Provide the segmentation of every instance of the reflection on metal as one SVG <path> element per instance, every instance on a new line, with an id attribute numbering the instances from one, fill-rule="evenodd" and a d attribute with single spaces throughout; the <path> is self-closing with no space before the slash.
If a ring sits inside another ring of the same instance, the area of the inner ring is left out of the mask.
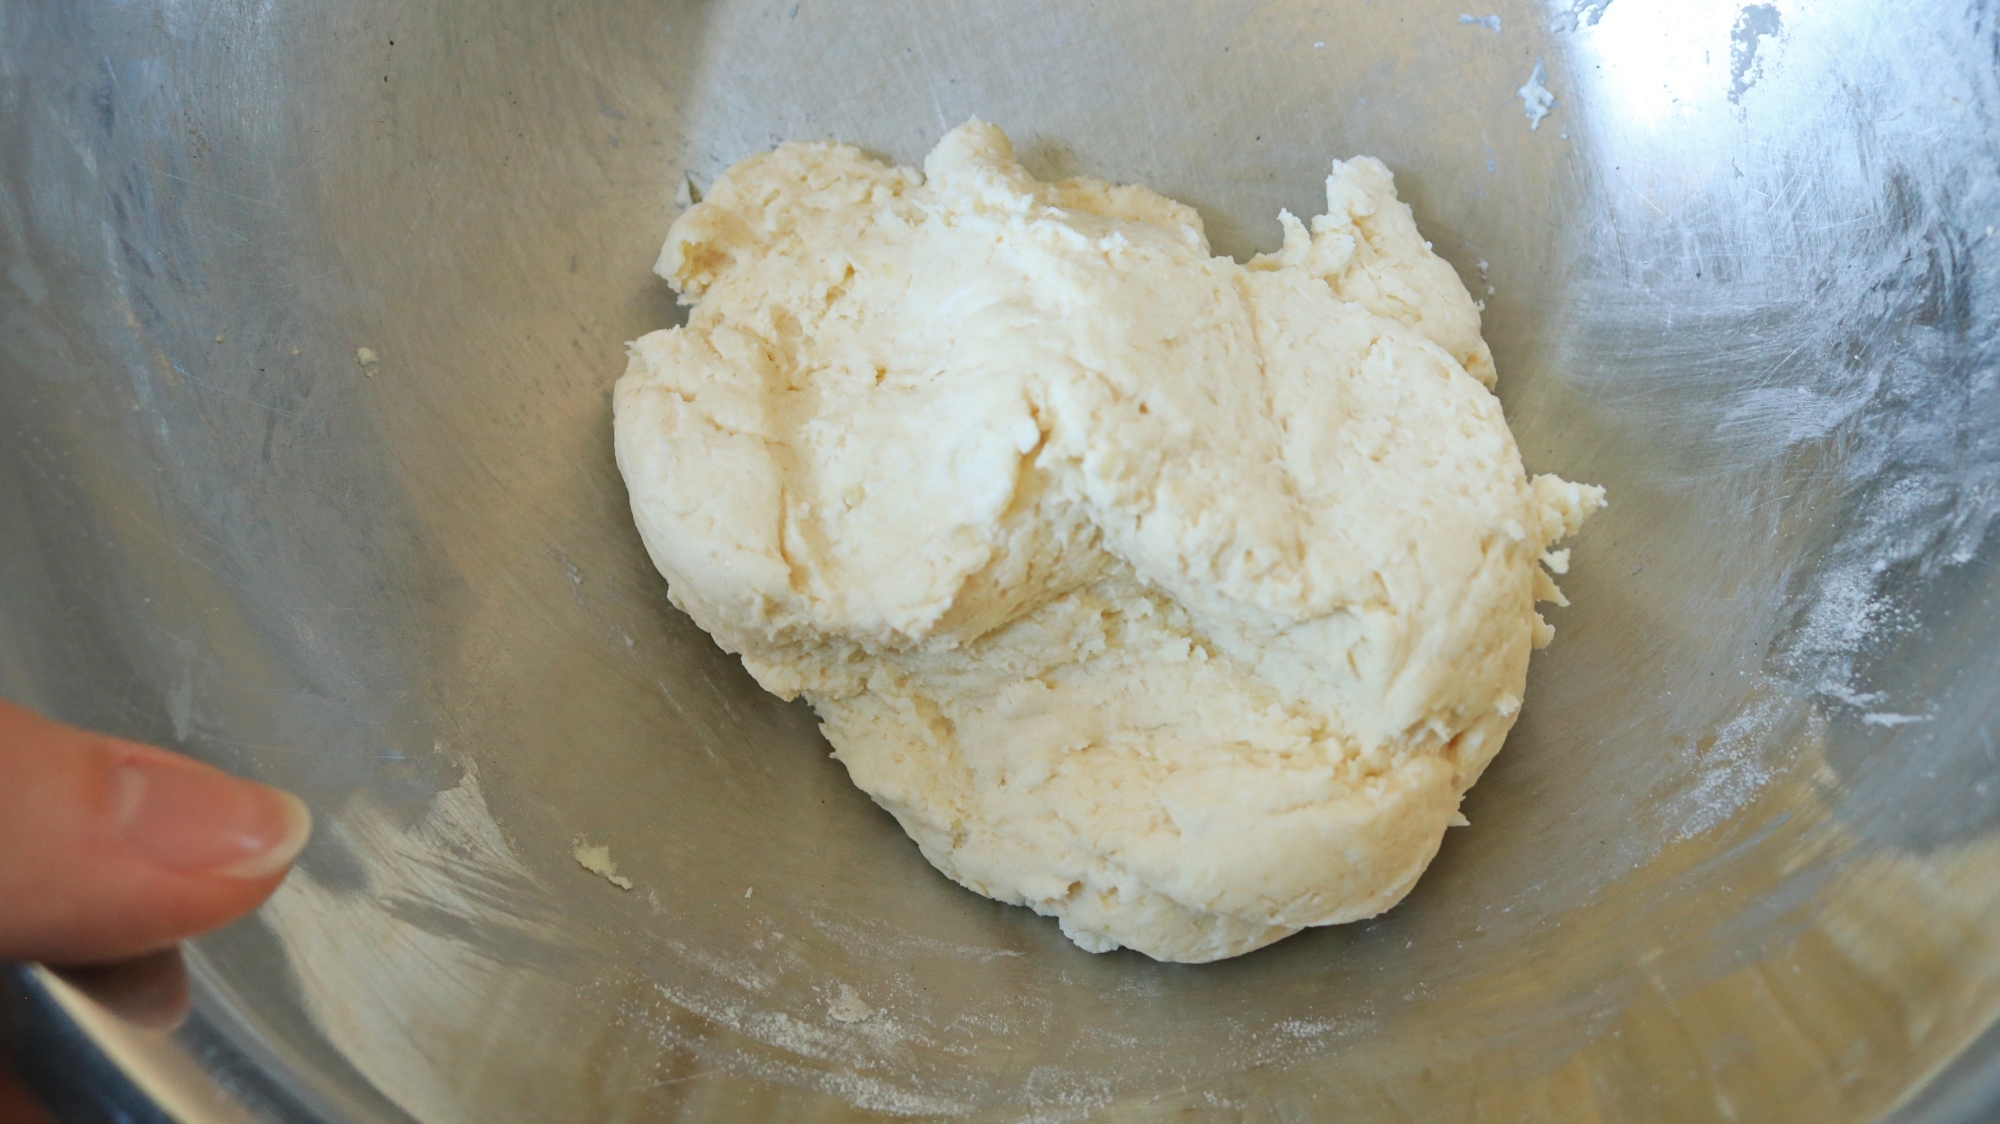
<path id="1" fill-rule="evenodd" d="M 78 1031 L 189 1121 L 855 1120 L 919 1112 L 985 1119 L 1878 1120 L 1956 1057 L 1953 1077 L 1908 1119 L 1952 1119 L 1993 1089 L 2000 981 L 2000 158 L 1993 4 L 1600 0 L 1462 5 L 1193 4 L 1164 22 L 1153 5 L 463 0 L 138 1 L 0 7 L 0 691 L 66 719 L 164 742 L 307 794 L 323 824 L 299 871 L 257 919 L 201 941 L 189 955 L 196 1014 L 175 1032 L 130 1025 L 46 976 L 28 982 L 33 1017 Z M 611 455 L 607 394 L 628 340 L 681 314 L 648 269 L 677 207 L 734 160 L 783 138 L 843 138 L 905 162 L 972 114 L 1006 126 L 1033 171 L 1142 181 L 1200 207 L 1219 253 L 1271 248 L 1279 208 L 1312 214 L 1331 157 L 1382 156 L 1435 244 L 1486 301 L 1502 396 L 1531 469 L 1607 484 L 1615 501 L 1583 536 L 1520 726 L 1418 891 L 1389 915 L 1199 969 L 1080 953 L 1041 919 L 978 899 L 940 879 L 828 759 L 809 712 L 772 701 L 672 608 L 630 525 Z M 1561 105 L 1531 132 L 1515 92 L 1539 58 Z M 577 837 L 610 847 L 633 892 L 614 892 L 571 857 Z"/>

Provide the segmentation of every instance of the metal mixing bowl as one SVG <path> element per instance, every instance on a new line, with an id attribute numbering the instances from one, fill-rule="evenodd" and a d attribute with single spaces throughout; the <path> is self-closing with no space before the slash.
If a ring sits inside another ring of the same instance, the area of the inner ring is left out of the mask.
<path id="1" fill-rule="evenodd" d="M 40 970 L 16 970 L 9 1005 L 44 1089 L 145 1101 L 183 1122 L 856 1121 L 898 1114 L 1000 1120 L 1983 1120 L 1999 1088 L 2000 869 L 2000 65 L 2000 7 L 1988 0 L 1655 0 L 1075 3 L 592 0 L 0 0 L 0 692 L 67 720 L 159 742 L 305 794 L 320 827 L 297 872 L 257 916 L 191 947 L 196 1015 L 178 1031 L 146 1030 Z M 1586 529 L 1519 727 L 1415 894 L 1387 915 L 1202 968 L 1079 952 L 1047 921 L 947 883 L 830 760 L 809 711 L 771 699 L 669 604 L 634 531 L 611 455 L 609 393 L 626 341 L 682 315 L 649 270 L 679 193 L 781 138 L 842 138 L 906 163 L 973 114 L 1006 126 L 1032 170 L 1144 182 L 1199 207 L 1221 254 L 1273 247 L 1278 208 L 1315 215 L 1331 157 L 1383 157 L 1437 248 L 1483 298 L 1504 401 L 1530 468 L 1607 485 L 1614 504 Z M 576 839 L 609 846 L 630 893 L 573 862 Z M 1518 92 L 1540 62 L 1556 105 L 1533 129 Z M 833 1019 L 845 987 L 875 1015 Z"/>

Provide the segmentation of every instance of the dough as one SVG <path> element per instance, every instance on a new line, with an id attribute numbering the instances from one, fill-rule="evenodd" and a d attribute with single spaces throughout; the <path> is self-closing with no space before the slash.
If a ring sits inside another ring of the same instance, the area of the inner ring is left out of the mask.
<path id="1" fill-rule="evenodd" d="M 618 873 L 607 845 L 590 845 L 579 839 L 572 848 L 572 856 L 582 868 L 603 878 L 621 890 L 630 891 L 636 886 L 631 879 Z"/>
<path id="2" fill-rule="evenodd" d="M 1453 270 L 1428 250 L 1383 165 L 1367 157 L 1333 165 L 1326 214 L 1308 226 L 1283 213 L 1284 248 L 1243 265 L 1211 254 L 1195 211 L 1145 188 L 1081 179 L 1040 183 L 1018 166 L 1000 130 L 975 120 L 945 135 L 919 172 L 874 161 L 848 145 L 792 143 L 740 162 L 674 224 L 657 268 L 693 308 L 687 325 L 636 340 L 615 394 L 615 446 L 638 526 L 672 598 L 775 695 L 809 699 L 839 760 L 945 875 L 982 894 L 1054 916 L 1077 945 L 1198 963 L 1239 954 L 1297 931 L 1377 915 L 1408 893 L 1516 717 L 1531 647 L 1550 638 L 1533 602 L 1562 599 L 1540 564 L 1561 573 L 1567 554 L 1548 549 L 1602 502 L 1601 489 L 1525 473 L 1499 404 L 1477 310 Z"/>

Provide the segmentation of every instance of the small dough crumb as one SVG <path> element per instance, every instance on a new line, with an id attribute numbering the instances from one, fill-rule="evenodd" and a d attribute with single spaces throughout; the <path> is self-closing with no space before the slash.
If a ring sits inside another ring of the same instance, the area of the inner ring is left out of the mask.
<path id="1" fill-rule="evenodd" d="M 691 173 L 683 173 L 677 184 L 674 199 L 676 205 L 684 210 L 701 201 L 701 193 L 694 183 Z"/>
<path id="2" fill-rule="evenodd" d="M 1538 131 L 1542 119 L 1549 115 L 1557 103 L 1556 99 L 1546 86 L 1546 72 L 1543 60 L 1538 58 L 1528 80 L 1516 93 L 1523 102 L 1525 114 L 1531 125 L 1531 131 Z"/>
<path id="3" fill-rule="evenodd" d="M 844 983 L 839 985 L 836 998 L 829 1004 L 829 1017 L 838 1022 L 851 1024 L 866 1021 L 875 1014 L 875 1010 L 862 1000 L 856 989 Z"/>
<path id="4" fill-rule="evenodd" d="M 366 376 L 371 378 L 375 376 L 379 367 L 380 359 L 379 355 L 371 348 L 363 346 L 358 348 L 355 354 L 355 361 Z"/>
<path id="5" fill-rule="evenodd" d="M 629 878 L 618 874 L 608 846 L 602 845 L 589 845 L 579 839 L 571 852 L 576 862 L 586 870 L 603 878 L 621 890 L 630 891 L 634 888 L 634 882 Z"/>
<path id="6" fill-rule="evenodd" d="M 1195 210 L 1140 186 L 1032 177 L 998 128 L 975 120 L 944 136 L 921 170 L 884 165 L 848 145 L 793 143 L 737 163 L 674 223 L 656 268 L 692 307 L 686 324 L 637 339 L 614 393 L 616 452 L 637 525 L 670 597 L 773 694 L 810 701 L 839 760 L 942 872 L 974 891 L 1054 917 L 1079 947 L 1196 963 L 1244 953 L 1304 928 L 1374 917 L 1408 894 L 1515 720 L 1532 651 L 1554 635 L 1534 605 L 1563 601 L 1548 570 L 1571 562 L 1552 546 L 1604 502 L 1601 488 L 1526 473 L 1502 412 L 1478 310 L 1456 272 L 1425 244 L 1385 165 L 1366 156 L 1332 163 L 1322 216 L 1279 215 L 1283 246 L 1244 264 L 1213 255 Z"/>

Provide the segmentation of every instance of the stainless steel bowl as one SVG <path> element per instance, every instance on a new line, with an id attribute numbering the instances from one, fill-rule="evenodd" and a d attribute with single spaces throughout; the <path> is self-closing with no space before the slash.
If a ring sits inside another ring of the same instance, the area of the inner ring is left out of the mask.
<path id="1" fill-rule="evenodd" d="M 1999 1088 L 2000 903 L 2000 6 L 1988 0 L 1655 0 L 1226 4 L 596 0 L 0 0 L 0 692 L 71 721 L 157 741 L 306 794 L 321 827 L 299 870 L 259 916 L 192 946 L 196 1017 L 175 1033 L 140 1028 L 38 970 L 16 973 L 13 1005 L 47 1086 L 76 1071 L 190 1122 L 853 1121 L 901 1114 L 993 1120 L 1984 1120 Z M 843 138 L 906 162 L 968 115 L 1002 123 L 1036 171 L 1145 182 L 1200 207 L 1220 253 L 1273 247 L 1278 208 L 1314 214 L 1331 157 L 1382 156 L 1438 249 L 1483 297 L 1504 400 L 1531 468 L 1608 485 L 1614 504 L 1587 529 L 1521 724 L 1415 895 L 1385 916 L 1205 968 L 1078 952 L 1046 921 L 946 883 L 829 759 L 808 711 L 769 699 L 668 602 L 632 528 L 611 455 L 608 393 L 626 341 L 681 315 L 649 270 L 680 188 L 782 138 Z M 571 860 L 577 838 L 605 845 L 636 887 L 624 893 Z M 1519 92 L 1539 64 L 1556 104 L 1533 128 Z M 831 1018 L 844 987 L 876 1013 L 860 1023 Z"/>

